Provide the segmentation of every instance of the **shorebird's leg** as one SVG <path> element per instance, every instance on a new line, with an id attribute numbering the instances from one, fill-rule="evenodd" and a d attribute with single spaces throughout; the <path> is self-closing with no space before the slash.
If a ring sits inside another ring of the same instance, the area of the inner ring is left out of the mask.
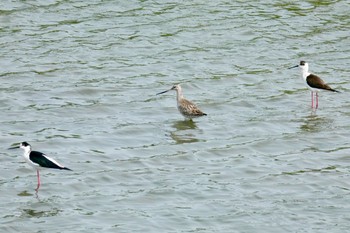
<path id="1" fill-rule="evenodd" d="M 313 109 L 314 105 L 314 95 L 312 90 L 311 92 L 311 106 Z"/>
<path id="2" fill-rule="evenodd" d="M 37 170 L 37 176 L 38 182 L 36 190 L 37 192 L 40 186 L 40 181 L 39 170 Z"/>
<path id="3" fill-rule="evenodd" d="M 317 110 L 318 106 L 318 92 L 316 92 L 316 107 L 315 107 Z"/>

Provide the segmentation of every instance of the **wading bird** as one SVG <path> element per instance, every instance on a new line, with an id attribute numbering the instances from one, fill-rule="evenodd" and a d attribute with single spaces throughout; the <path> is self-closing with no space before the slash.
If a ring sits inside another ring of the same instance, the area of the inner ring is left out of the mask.
<path id="1" fill-rule="evenodd" d="M 183 97 L 182 90 L 181 86 L 178 84 L 173 86 L 170 89 L 159 93 L 157 93 L 157 95 L 165 93 L 172 90 L 175 90 L 177 94 L 177 107 L 180 113 L 187 119 L 193 120 L 192 119 L 192 118 L 196 118 L 198 117 L 207 115 L 207 114 L 202 112 L 195 104 L 188 100 Z"/>
<path id="2" fill-rule="evenodd" d="M 311 107 L 317 109 L 318 107 L 318 92 L 321 90 L 326 90 L 334 92 L 340 92 L 338 91 L 333 89 L 321 79 L 321 78 L 314 74 L 309 73 L 309 64 L 304 61 L 300 61 L 300 64 L 298 65 L 293 66 L 288 69 L 290 69 L 298 67 L 300 68 L 302 77 L 306 85 L 311 91 Z M 315 94 L 315 102 L 316 102 L 314 107 L 314 92 Z"/>
<path id="3" fill-rule="evenodd" d="M 36 151 L 32 151 L 31 146 L 30 144 L 26 142 L 22 142 L 17 146 L 9 148 L 9 149 L 13 149 L 20 148 L 24 150 L 24 154 L 23 155 L 25 159 L 26 162 L 32 167 L 37 170 L 37 178 L 38 182 L 36 190 L 37 192 L 40 186 L 40 181 L 39 170 L 42 168 L 49 168 L 65 170 L 72 170 L 68 168 L 63 166 L 53 159 L 45 155 L 44 153 Z"/>

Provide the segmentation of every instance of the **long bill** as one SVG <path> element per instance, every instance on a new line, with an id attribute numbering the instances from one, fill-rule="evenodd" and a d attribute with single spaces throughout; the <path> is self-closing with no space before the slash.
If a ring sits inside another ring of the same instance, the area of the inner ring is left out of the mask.
<path id="1" fill-rule="evenodd" d="M 17 149 L 21 147 L 19 146 L 15 146 L 8 148 L 9 149 Z"/>
<path id="2" fill-rule="evenodd" d="M 289 69 L 295 68 L 300 66 L 298 65 L 293 66 L 288 68 Z"/>
<path id="3" fill-rule="evenodd" d="M 171 90 L 170 88 L 169 90 L 163 91 L 156 94 L 157 95 L 165 93 Z"/>

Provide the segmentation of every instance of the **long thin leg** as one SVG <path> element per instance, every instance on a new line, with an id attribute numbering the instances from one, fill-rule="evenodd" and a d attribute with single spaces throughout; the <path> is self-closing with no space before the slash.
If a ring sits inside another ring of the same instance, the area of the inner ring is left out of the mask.
<path id="1" fill-rule="evenodd" d="M 318 92 L 316 92 L 316 110 L 318 107 Z"/>
<path id="2" fill-rule="evenodd" d="M 311 92 L 311 106 L 313 109 L 314 105 L 314 95 L 312 90 Z"/>
<path id="3" fill-rule="evenodd" d="M 39 170 L 37 170 L 37 176 L 38 182 L 36 190 L 38 190 L 40 186 L 40 179 Z"/>

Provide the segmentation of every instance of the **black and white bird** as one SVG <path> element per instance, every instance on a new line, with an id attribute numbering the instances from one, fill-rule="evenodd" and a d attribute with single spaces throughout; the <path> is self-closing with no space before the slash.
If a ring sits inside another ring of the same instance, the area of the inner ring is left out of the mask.
<path id="1" fill-rule="evenodd" d="M 24 150 L 24 154 L 23 155 L 25 159 L 26 162 L 32 167 L 37 170 L 37 178 L 38 182 L 36 190 L 38 190 L 40 186 L 40 181 L 39 170 L 42 168 L 50 168 L 64 170 L 72 170 L 68 168 L 58 163 L 58 162 L 44 154 L 44 153 L 36 151 L 32 151 L 31 146 L 30 144 L 26 142 L 22 142 L 17 146 L 9 148 L 9 149 L 13 149 L 20 148 Z"/>
<path id="2" fill-rule="evenodd" d="M 288 69 L 290 69 L 298 67 L 300 68 L 302 77 L 306 85 L 311 91 L 311 107 L 317 109 L 318 107 L 318 92 L 321 90 L 325 90 L 335 92 L 340 92 L 334 89 L 333 89 L 321 79 L 321 78 L 314 74 L 309 73 L 309 64 L 304 61 L 300 61 L 300 64 L 298 65 L 293 66 Z M 316 103 L 314 107 L 314 92 L 316 96 L 315 101 Z"/>
<path id="3" fill-rule="evenodd" d="M 169 89 L 156 94 L 157 95 L 165 93 L 172 90 L 175 90 L 177 94 L 177 107 L 180 113 L 187 119 L 193 120 L 192 119 L 192 118 L 196 118 L 198 117 L 207 115 L 207 114 L 201 111 L 195 104 L 188 100 L 183 97 L 182 89 L 180 85 L 178 84 L 173 86 Z"/>

